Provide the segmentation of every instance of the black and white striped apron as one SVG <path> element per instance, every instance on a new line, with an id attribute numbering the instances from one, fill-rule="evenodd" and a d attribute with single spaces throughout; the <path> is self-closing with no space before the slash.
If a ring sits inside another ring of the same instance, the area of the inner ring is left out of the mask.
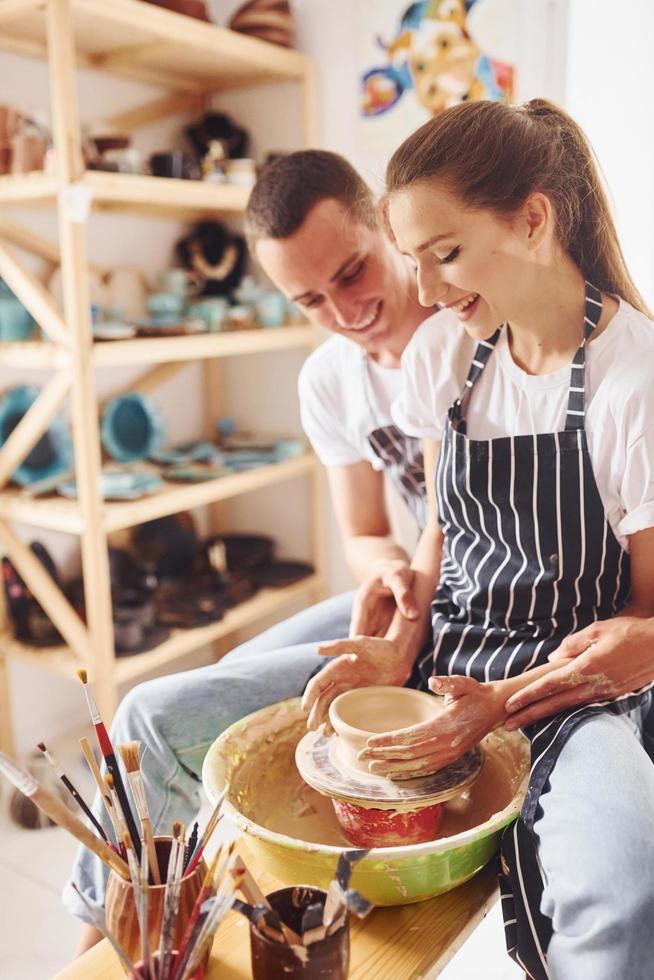
<path id="1" fill-rule="evenodd" d="M 467 437 L 464 412 L 475 384 L 491 356 L 502 329 L 478 346 L 461 396 L 449 410 L 437 468 L 436 491 L 444 542 L 440 582 L 432 607 L 434 642 L 433 661 L 426 657 L 420 662 L 423 674 L 465 674 L 483 682 L 514 676 L 544 663 L 567 635 L 615 614 L 626 604 L 630 589 L 630 561 L 608 523 L 594 477 L 585 432 L 585 346 L 601 315 L 601 294 L 587 282 L 583 341 L 572 362 L 565 430 L 553 433 L 474 440 Z M 527 795 L 519 818 L 504 834 L 502 845 L 502 902 L 508 952 L 534 980 L 547 980 L 546 954 L 553 923 L 539 911 L 543 885 L 537 858 L 533 828 L 539 800 L 563 744 L 575 726 L 590 715 L 604 711 L 620 713 L 634 709 L 647 695 L 643 690 L 616 700 L 568 710 L 531 726 L 525 732 L 531 743 L 531 773 Z"/>
<path id="2" fill-rule="evenodd" d="M 367 355 L 362 351 L 362 379 L 363 391 L 370 419 L 371 429 L 367 436 L 368 442 L 373 452 L 382 463 L 391 481 L 405 502 L 421 530 L 425 527 L 427 516 L 427 507 L 424 465 L 421 440 L 405 435 L 394 423 L 378 426 L 378 412 L 369 372 Z"/>

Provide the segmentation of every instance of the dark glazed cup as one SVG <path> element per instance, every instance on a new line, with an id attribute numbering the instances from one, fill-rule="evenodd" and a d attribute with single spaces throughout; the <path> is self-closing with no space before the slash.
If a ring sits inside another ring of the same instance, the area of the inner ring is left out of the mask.
<path id="1" fill-rule="evenodd" d="M 258 930 L 254 924 L 250 925 L 251 962 L 253 980 L 316 980 L 346 980 L 349 971 L 350 953 L 349 920 L 346 916 L 345 923 L 333 934 L 306 947 L 307 960 L 304 964 L 288 946 L 269 939 Z M 296 886 L 278 890 L 266 896 L 271 905 L 279 914 L 282 921 L 295 931 L 301 933 L 302 914 L 310 904 L 326 902 L 326 891 L 308 886 Z M 302 894 L 302 904 L 298 907 L 293 901 L 293 893 Z"/>

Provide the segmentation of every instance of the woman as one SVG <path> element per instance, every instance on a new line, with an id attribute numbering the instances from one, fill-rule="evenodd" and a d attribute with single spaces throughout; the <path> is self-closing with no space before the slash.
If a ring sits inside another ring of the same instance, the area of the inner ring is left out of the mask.
<path id="1" fill-rule="evenodd" d="M 420 774 L 450 762 L 498 725 L 523 726 L 533 748 L 530 784 L 520 819 L 505 835 L 502 851 L 502 898 L 509 951 L 531 977 L 563 980 L 651 979 L 654 954 L 654 768 L 642 745 L 654 673 L 654 648 L 633 644 L 627 657 L 613 659 L 599 643 L 580 652 L 564 642 L 569 635 L 612 616 L 646 617 L 654 613 L 654 425 L 654 327 L 625 266 L 591 151 L 579 127 L 557 107 L 538 99 L 520 108 L 486 102 L 462 104 L 427 122 L 396 151 L 388 167 L 387 218 L 398 247 L 415 262 L 421 303 L 449 308 L 442 316 L 458 318 L 478 344 L 463 392 L 456 392 L 446 421 L 435 414 L 432 395 L 444 378 L 430 330 L 420 328 L 403 356 L 404 388 L 395 419 L 406 432 L 427 438 L 425 459 L 436 460 L 434 518 L 421 539 L 414 561 L 419 598 L 426 605 L 436 585 L 432 608 L 435 651 L 422 666 L 432 690 L 449 695 L 442 717 L 402 735 L 375 736 L 364 753 L 372 771 L 394 775 Z M 329 653 L 346 653 L 350 678 L 361 660 L 361 683 L 370 683 L 371 663 L 407 653 L 388 638 L 330 645 Z M 337 659 L 311 682 L 305 703 L 323 711 L 345 674 Z"/>

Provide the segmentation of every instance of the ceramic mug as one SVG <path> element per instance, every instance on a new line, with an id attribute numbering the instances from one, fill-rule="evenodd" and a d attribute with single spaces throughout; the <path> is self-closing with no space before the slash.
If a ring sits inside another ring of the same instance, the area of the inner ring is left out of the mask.
<path id="1" fill-rule="evenodd" d="M 263 327 L 280 327 L 286 322 L 288 309 L 288 304 L 286 298 L 282 293 L 270 290 L 263 293 L 256 299 L 254 306 L 258 323 Z"/>
<path id="2" fill-rule="evenodd" d="M 171 291 L 161 291 L 149 295 L 146 302 L 149 313 L 154 320 L 168 320 L 182 316 L 185 303 L 183 296 Z"/>
<path id="3" fill-rule="evenodd" d="M 184 299 L 198 294 L 204 286 L 205 280 L 201 274 L 185 268 L 178 267 L 164 270 L 157 277 L 157 281 L 162 291 L 176 295 Z"/>
<path id="4" fill-rule="evenodd" d="M 251 963 L 253 980 L 318 980 L 322 977 L 327 977 L 331 980 L 346 980 L 349 971 L 350 951 L 349 918 L 346 914 L 344 922 L 335 932 L 308 945 L 306 961 L 299 958 L 287 944 L 278 942 L 263 934 L 254 924 L 250 925 Z M 283 922 L 296 932 L 301 933 L 303 914 L 309 905 L 320 904 L 324 906 L 327 896 L 326 891 L 310 886 L 285 887 L 266 896 L 270 904 L 279 914 Z"/>
<path id="5" fill-rule="evenodd" d="M 188 312 L 190 317 L 197 317 L 203 320 L 210 332 L 217 332 L 221 330 L 225 321 L 229 307 L 229 301 L 223 297 L 214 297 L 199 301 L 190 305 Z"/>

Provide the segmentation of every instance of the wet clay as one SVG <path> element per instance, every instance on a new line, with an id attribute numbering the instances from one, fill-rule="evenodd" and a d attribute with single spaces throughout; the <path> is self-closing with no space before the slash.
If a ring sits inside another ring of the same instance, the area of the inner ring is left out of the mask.
<path id="1" fill-rule="evenodd" d="M 250 751 L 240 756 L 231 767 L 229 796 L 232 803 L 241 814 L 269 830 L 310 843 L 345 847 L 349 845 L 342 835 L 331 801 L 304 783 L 297 770 L 294 759 L 296 744 L 306 731 L 306 723 L 303 717 L 282 732 L 260 738 Z M 442 839 L 476 827 L 509 804 L 519 786 L 524 770 L 524 755 L 512 745 L 506 743 L 500 733 L 492 733 L 482 742 L 486 755 L 485 764 L 476 782 L 459 796 L 445 804 L 443 817 L 436 839 Z"/>

